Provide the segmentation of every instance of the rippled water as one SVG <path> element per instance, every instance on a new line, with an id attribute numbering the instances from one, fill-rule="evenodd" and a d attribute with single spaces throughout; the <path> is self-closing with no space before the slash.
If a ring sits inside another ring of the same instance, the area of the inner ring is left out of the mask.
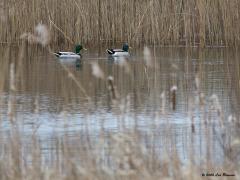
<path id="1" fill-rule="evenodd" d="M 154 146 L 159 152 L 172 151 L 175 146 L 182 160 L 188 160 L 190 156 L 189 146 L 194 141 L 194 155 L 202 159 L 207 158 L 207 152 L 210 148 L 213 159 L 219 161 L 224 160 L 224 153 L 221 149 L 221 143 L 218 139 L 219 119 L 224 119 L 227 128 L 231 128 L 230 121 L 225 121 L 239 115 L 239 55 L 234 51 L 221 48 L 200 50 L 196 49 L 149 47 L 153 64 L 153 68 L 145 65 L 142 47 L 131 51 L 132 56 L 125 65 L 119 60 L 115 61 L 108 59 L 104 49 L 89 50 L 83 53 L 83 57 L 80 63 L 60 61 L 43 50 L 33 50 L 29 49 L 22 51 L 17 49 L 9 55 L 5 52 L 0 60 L 0 88 L 1 100 L 0 104 L 1 120 L 1 133 L 6 134 L 10 131 L 12 118 L 8 112 L 13 111 L 15 120 L 20 128 L 21 133 L 26 140 L 35 131 L 43 143 L 43 152 L 47 153 L 49 148 L 52 148 L 56 137 L 67 132 L 70 139 L 77 133 L 88 133 L 90 137 L 96 140 L 100 132 L 121 132 L 125 130 L 137 130 L 143 135 L 142 141 L 149 147 Z M 119 96 L 118 102 L 112 100 L 107 79 L 111 75 L 114 79 L 114 85 Z M 15 64 L 15 81 L 16 91 L 10 91 L 9 85 L 10 75 L 10 62 Z M 104 73 L 105 80 L 92 76 L 92 65 L 96 61 Z M 74 77 L 86 93 L 81 90 L 71 77 Z M 175 100 L 171 88 L 177 87 Z M 218 106 L 221 112 L 217 111 Z"/>

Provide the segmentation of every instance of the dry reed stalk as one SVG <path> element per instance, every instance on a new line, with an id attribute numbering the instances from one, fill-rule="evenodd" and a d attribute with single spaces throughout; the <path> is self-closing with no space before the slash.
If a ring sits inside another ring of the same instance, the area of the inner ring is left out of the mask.
<path id="1" fill-rule="evenodd" d="M 8 113 L 9 119 L 12 125 L 16 124 L 15 123 L 15 98 L 14 94 L 16 90 L 15 83 L 15 68 L 14 63 L 11 63 L 10 66 L 10 80 L 9 85 L 10 93 L 8 103 Z"/>
<path id="2" fill-rule="evenodd" d="M 103 80 L 105 78 L 104 75 L 103 71 L 102 70 L 97 62 L 92 62 L 91 67 L 92 65 L 92 75 L 96 77 L 97 78 L 99 78 Z"/>
<path id="3" fill-rule="evenodd" d="M 170 90 L 172 99 L 171 103 L 172 101 L 172 109 L 175 110 L 176 110 L 176 96 L 177 86 L 172 86 Z"/>
<path id="4" fill-rule="evenodd" d="M 57 45 L 72 43 L 81 41 L 85 43 L 100 42 L 120 42 L 127 41 L 133 44 L 149 43 L 153 44 L 170 45 L 187 45 L 185 46 L 200 45 L 202 47 L 209 45 L 221 45 L 238 46 L 240 39 L 240 33 L 238 22 L 240 18 L 239 13 L 239 8 L 240 4 L 238 0 L 233 0 L 229 2 L 222 0 L 207 1 L 207 0 L 190 1 L 162 0 L 141 1 L 114 0 L 110 4 L 108 0 L 97 1 L 93 0 L 73 0 L 67 3 L 63 0 L 45 0 L 40 2 L 36 0 L 29 2 L 25 0 L 21 2 L 14 0 L 2 2 L 0 6 L 0 24 L 2 28 L 0 35 L 0 42 L 19 42 L 19 36 L 25 32 L 30 32 L 39 20 L 50 26 L 52 37 L 52 44 Z"/>
<path id="5" fill-rule="evenodd" d="M 108 79 L 108 84 L 109 84 L 108 88 L 111 94 L 111 95 L 112 100 L 115 100 L 119 98 L 118 94 L 116 90 L 116 88 L 114 84 L 114 80 L 112 76 L 109 76 Z"/>

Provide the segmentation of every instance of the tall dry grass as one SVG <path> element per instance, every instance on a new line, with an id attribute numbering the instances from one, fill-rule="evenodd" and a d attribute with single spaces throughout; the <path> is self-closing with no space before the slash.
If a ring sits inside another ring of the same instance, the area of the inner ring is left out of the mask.
<path id="1" fill-rule="evenodd" d="M 240 26 L 238 22 L 240 21 L 240 2 L 237 0 L 225 1 L 227 0 L 199 0 L 195 1 L 187 0 L 142 0 L 138 1 L 134 0 L 71 0 L 67 1 L 63 0 L 45 0 L 41 1 L 35 0 L 30 1 L 26 0 L 20 1 L 16 0 L 4 1 L 0 2 L 0 23 L 1 27 L 0 36 L 0 42 L 5 43 L 18 42 L 19 38 L 23 33 L 33 31 L 33 28 L 40 22 L 48 25 L 51 29 L 52 43 L 59 46 L 68 43 L 82 42 L 95 44 L 95 42 L 121 42 L 125 41 L 137 44 L 144 43 L 148 43 L 164 45 L 205 46 L 207 45 L 216 46 L 222 45 L 229 46 L 239 45 L 240 39 Z"/>

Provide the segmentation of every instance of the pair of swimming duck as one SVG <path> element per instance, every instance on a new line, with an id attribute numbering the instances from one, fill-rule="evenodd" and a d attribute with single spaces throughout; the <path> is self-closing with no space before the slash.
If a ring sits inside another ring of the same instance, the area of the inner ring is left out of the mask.
<path id="1" fill-rule="evenodd" d="M 75 52 L 58 52 L 54 53 L 56 57 L 61 58 L 65 58 L 80 59 L 81 57 L 80 51 L 82 50 L 86 50 L 81 44 L 77 44 L 75 47 Z M 106 51 L 110 56 L 115 57 L 126 57 L 130 56 L 130 55 L 128 51 L 129 49 L 129 45 L 126 43 L 124 43 L 122 49 L 107 49 Z"/>

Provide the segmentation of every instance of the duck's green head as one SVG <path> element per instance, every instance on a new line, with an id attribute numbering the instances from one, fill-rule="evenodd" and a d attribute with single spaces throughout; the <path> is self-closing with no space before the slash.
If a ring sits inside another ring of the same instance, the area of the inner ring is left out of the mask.
<path id="1" fill-rule="evenodd" d="M 129 47 L 128 43 L 124 43 L 123 45 L 123 49 L 122 47 L 123 51 L 124 51 L 128 52 L 129 48 Z"/>
<path id="2" fill-rule="evenodd" d="M 80 52 L 83 48 L 83 46 L 81 44 L 77 44 L 75 47 L 75 52 L 76 54 L 80 54 Z"/>

